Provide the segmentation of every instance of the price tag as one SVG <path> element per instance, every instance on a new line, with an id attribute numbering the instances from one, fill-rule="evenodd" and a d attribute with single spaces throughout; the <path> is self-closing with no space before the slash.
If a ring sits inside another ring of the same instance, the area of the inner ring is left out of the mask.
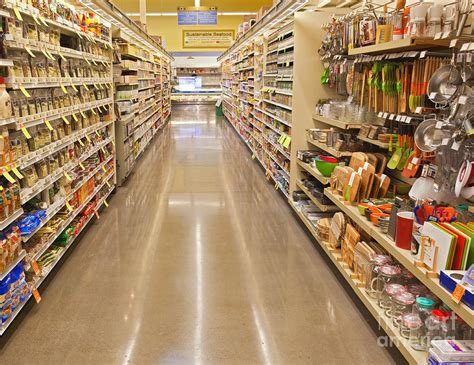
<path id="1" fill-rule="evenodd" d="M 23 179 L 24 177 L 20 172 L 17 167 L 13 167 L 12 170 L 15 175 L 20 179 Z"/>
<path id="2" fill-rule="evenodd" d="M 34 58 L 36 57 L 33 52 L 32 52 L 30 48 L 26 47 L 25 48 L 25 49 L 29 55 L 33 58 Z"/>
<path id="3" fill-rule="evenodd" d="M 94 110 L 94 108 L 91 108 L 91 112 L 95 115 L 97 115 L 97 114 Z"/>
<path id="4" fill-rule="evenodd" d="M 427 51 L 423 51 L 420 53 L 420 57 L 419 58 L 421 59 L 426 57 Z"/>
<path id="5" fill-rule="evenodd" d="M 97 65 L 96 61 L 93 59 L 91 59 L 92 63 L 95 65 Z"/>
<path id="6" fill-rule="evenodd" d="M 78 120 L 78 116 L 77 118 L 76 114 L 73 113 L 72 115 L 73 119 L 77 122 Z"/>
<path id="7" fill-rule="evenodd" d="M 102 166 L 102 168 L 103 172 L 107 172 L 106 168 L 104 167 L 106 166 Z"/>
<path id="8" fill-rule="evenodd" d="M 66 204 L 67 209 L 71 212 L 74 210 L 72 206 L 70 205 L 69 201 L 66 201 L 65 206 Z"/>
<path id="9" fill-rule="evenodd" d="M 38 305 L 41 301 L 41 297 L 37 289 L 38 288 L 32 288 L 31 291 L 36 302 Z"/>
<path id="10" fill-rule="evenodd" d="M 459 142 L 455 141 L 454 141 L 451 147 L 451 149 L 454 149 L 452 150 L 458 151 L 461 145 Z"/>
<path id="11" fill-rule="evenodd" d="M 23 87 L 20 83 L 19 88 L 24 95 L 24 96 L 28 98 L 31 97 L 31 96 L 25 88 L 26 87 Z"/>
<path id="12" fill-rule="evenodd" d="M 96 83 L 93 83 L 94 88 L 97 90 L 99 89 Z"/>
<path id="13" fill-rule="evenodd" d="M 98 221 L 100 218 L 100 216 L 97 210 L 96 209 L 95 214 Z"/>
<path id="14" fill-rule="evenodd" d="M 438 121 L 435 126 L 435 129 L 441 129 L 443 125 L 443 122 L 442 121 Z"/>
<path id="15" fill-rule="evenodd" d="M 90 61 L 85 57 L 84 59 L 88 65 L 91 65 Z"/>
<path id="16" fill-rule="evenodd" d="M 453 292 L 451 297 L 455 303 L 459 304 L 465 292 L 465 288 L 463 285 L 459 284 L 457 284 L 454 291 Z"/>
<path id="17" fill-rule="evenodd" d="M 82 162 L 80 162 L 79 165 L 83 171 L 84 169 L 85 171 L 85 168 Z"/>
<path id="18" fill-rule="evenodd" d="M 58 53 L 60 57 L 63 61 L 66 61 L 66 59 L 62 53 L 60 52 L 58 52 Z"/>
<path id="19" fill-rule="evenodd" d="M 383 116 L 383 118 L 387 119 L 385 118 L 387 118 L 389 114 L 388 113 L 384 113 Z"/>
<path id="20" fill-rule="evenodd" d="M 39 15 L 39 19 L 44 26 L 48 27 L 48 25 L 44 17 L 40 16 Z"/>
<path id="21" fill-rule="evenodd" d="M 107 207 L 108 209 L 109 205 L 105 199 L 104 198 L 104 202 L 103 202 L 106 207 Z"/>
<path id="22" fill-rule="evenodd" d="M 390 114 L 389 119 L 392 120 L 396 117 L 395 116 L 394 114 Z"/>
<path id="23" fill-rule="evenodd" d="M 52 131 L 53 131 L 53 128 L 50 122 L 46 119 L 45 118 L 44 122 L 49 130 Z"/>
<path id="24" fill-rule="evenodd" d="M 402 115 L 400 119 L 401 120 L 399 121 L 406 122 L 407 117 L 404 115 Z"/>
<path id="25" fill-rule="evenodd" d="M 50 59 L 50 58 L 46 52 L 45 49 L 41 48 L 41 51 L 46 58 Z"/>
<path id="26" fill-rule="evenodd" d="M 63 121 L 68 125 L 70 124 L 69 120 L 64 116 L 62 116 Z"/>
<path id="27" fill-rule="evenodd" d="M 29 139 L 31 139 L 32 138 L 29 132 L 26 127 L 22 127 L 21 130 L 26 138 Z"/>
<path id="28" fill-rule="evenodd" d="M 60 86 L 62 91 L 63 91 L 64 94 L 68 94 L 68 92 L 66 88 L 62 83 Z"/>
<path id="29" fill-rule="evenodd" d="M 86 116 L 83 111 L 80 111 L 81 116 L 84 118 L 86 118 Z"/>
<path id="30" fill-rule="evenodd" d="M 68 172 L 64 172 L 64 175 L 68 181 L 72 181 L 72 179 L 70 175 L 69 176 Z"/>
<path id="31" fill-rule="evenodd" d="M 251 156 L 252 160 L 253 160 L 257 157 L 254 155 Z"/>
<path id="32" fill-rule="evenodd" d="M 97 108 L 99 112 L 102 112 L 102 109 L 100 105 L 97 107 Z"/>
<path id="33" fill-rule="evenodd" d="M 82 146 L 84 146 L 84 144 L 81 139 L 78 139 L 79 144 Z"/>
<path id="34" fill-rule="evenodd" d="M 22 15 L 21 14 L 18 8 L 17 7 L 13 7 L 13 10 L 16 17 L 19 21 L 23 21 Z"/>
<path id="35" fill-rule="evenodd" d="M 442 32 L 439 32 L 435 34 L 434 39 L 435 40 L 437 40 L 441 38 L 442 36 Z"/>
<path id="36" fill-rule="evenodd" d="M 378 115 L 378 117 L 382 118 L 383 117 L 383 113 L 381 112 L 379 112 Z"/>
<path id="37" fill-rule="evenodd" d="M 89 91 L 89 89 L 85 83 L 82 84 L 84 88 L 88 91 Z"/>
<path id="38" fill-rule="evenodd" d="M 443 138 L 441 144 L 441 145 L 445 146 L 443 145 L 448 145 L 449 141 L 449 138 Z"/>
<path id="39" fill-rule="evenodd" d="M 421 114 L 422 112 L 422 107 L 416 107 L 415 112 L 417 114 Z"/>
<path id="40" fill-rule="evenodd" d="M 4 170 L 3 175 L 10 183 L 14 183 L 16 182 L 14 178 L 12 177 L 8 171 L 5 171 Z"/>
<path id="41" fill-rule="evenodd" d="M 464 43 L 461 47 L 460 51 L 464 52 L 464 51 L 468 50 L 469 44 L 470 43 Z"/>
<path id="42" fill-rule="evenodd" d="M 111 187 L 111 186 L 109 182 L 107 181 L 106 180 L 106 184 L 110 189 Z"/>
<path id="43" fill-rule="evenodd" d="M 436 98 L 437 94 L 437 92 L 433 92 L 429 94 L 429 99 L 433 100 L 434 99 Z"/>
<path id="44" fill-rule="evenodd" d="M 91 139 L 90 138 L 86 133 L 85 137 L 88 142 L 91 143 Z"/>
<path id="45" fill-rule="evenodd" d="M 100 136 L 100 135 L 98 131 L 96 129 L 95 133 L 99 138 Z"/>
<path id="46" fill-rule="evenodd" d="M 31 262 L 31 266 L 33 270 L 36 275 L 39 275 L 41 271 L 40 270 L 38 264 L 36 260 L 34 260 Z"/>
<path id="47" fill-rule="evenodd" d="M 449 37 L 451 32 L 447 31 L 449 32 L 444 32 L 442 36 L 442 39 L 445 39 Z"/>
<path id="48" fill-rule="evenodd" d="M 406 123 L 410 123 L 412 119 L 412 117 L 407 117 L 406 119 Z"/>
<path id="49" fill-rule="evenodd" d="M 453 48 L 456 46 L 458 39 L 452 39 L 450 42 L 450 46 L 448 47 Z"/>
<path id="50" fill-rule="evenodd" d="M 83 39 L 83 37 L 80 32 L 79 33 L 76 29 L 76 32 L 75 32 L 79 38 Z"/>
<path id="51" fill-rule="evenodd" d="M 105 154 L 106 154 L 106 152 L 104 148 L 105 147 L 101 147 L 102 152 Z M 105 171 L 105 167 L 103 167 L 104 173 Z"/>
<path id="52" fill-rule="evenodd" d="M 459 97 L 459 104 L 464 105 L 466 104 L 467 100 L 467 96 L 463 95 Z"/>
<path id="53" fill-rule="evenodd" d="M 291 137 L 289 136 L 287 136 L 285 140 L 282 144 L 283 147 L 288 148 L 291 142 Z"/>
<path id="54" fill-rule="evenodd" d="M 46 50 L 46 52 L 51 60 L 55 60 L 54 56 L 53 56 L 49 50 Z"/>

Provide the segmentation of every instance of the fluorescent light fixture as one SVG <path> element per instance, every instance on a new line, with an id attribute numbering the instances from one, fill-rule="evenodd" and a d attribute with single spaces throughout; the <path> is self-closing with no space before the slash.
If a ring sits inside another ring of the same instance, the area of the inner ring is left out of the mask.
<path id="1" fill-rule="evenodd" d="M 158 17 L 163 16 L 174 17 L 178 16 L 178 12 L 148 12 L 147 11 L 146 16 L 151 17 Z M 258 13 L 254 12 L 218 12 L 219 17 L 220 16 L 238 16 L 255 15 Z M 126 13 L 127 16 L 136 17 L 140 16 L 140 13 Z"/>
<path id="2" fill-rule="evenodd" d="M 200 7 L 201 3 L 200 5 L 200 0 L 196 0 L 194 1 L 195 7 Z"/>

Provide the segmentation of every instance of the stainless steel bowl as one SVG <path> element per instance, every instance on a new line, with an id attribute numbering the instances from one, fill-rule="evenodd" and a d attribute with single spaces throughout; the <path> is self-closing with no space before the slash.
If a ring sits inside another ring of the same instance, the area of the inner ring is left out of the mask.
<path id="1" fill-rule="evenodd" d="M 455 97 L 463 82 L 460 72 L 454 65 L 445 65 L 436 70 L 432 76 L 429 81 L 428 88 L 428 98 L 435 103 L 441 104 L 445 104 L 451 101 Z"/>
<path id="2" fill-rule="evenodd" d="M 439 129 L 435 127 L 438 121 L 439 120 L 433 119 L 427 119 L 420 124 L 417 128 L 414 136 L 416 145 L 421 151 L 426 152 L 432 152 L 436 150 L 441 145 L 444 138 L 449 138 L 451 132 L 444 127 Z"/>

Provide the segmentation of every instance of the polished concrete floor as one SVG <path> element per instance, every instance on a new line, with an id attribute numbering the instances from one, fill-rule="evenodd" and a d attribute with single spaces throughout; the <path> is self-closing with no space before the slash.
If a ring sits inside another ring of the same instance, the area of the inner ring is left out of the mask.
<path id="1" fill-rule="evenodd" d="M 377 346 L 377 335 L 293 215 L 289 206 L 266 180 L 261 170 L 228 122 L 215 121 L 213 107 L 187 107 L 174 110 L 171 127 L 165 129 L 142 158 L 125 186 L 119 189 L 97 223 L 90 228 L 56 273 L 46 288 L 41 288 L 43 300 L 22 314 L 12 330 L 1 339 L 0 364 L 293 364 L 378 364 L 401 363 L 384 348 Z"/>

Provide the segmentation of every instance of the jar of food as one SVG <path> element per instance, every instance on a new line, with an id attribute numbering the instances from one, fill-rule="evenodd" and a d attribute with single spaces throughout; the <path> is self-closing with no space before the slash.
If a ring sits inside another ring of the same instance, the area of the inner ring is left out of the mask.
<path id="1" fill-rule="evenodd" d="M 377 295 L 376 291 L 372 289 L 372 282 L 378 275 L 380 267 L 391 262 L 391 258 L 386 255 L 375 255 L 370 261 L 369 265 L 366 266 L 366 283 L 365 290 L 369 296 L 375 299 Z"/>
<path id="2" fill-rule="evenodd" d="M 433 300 L 425 297 L 418 297 L 413 307 L 413 313 L 414 313 L 418 314 L 423 322 L 423 324 L 430 315 L 433 309 L 435 304 Z"/>
<path id="3" fill-rule="evenodd" d="M 423 285 L 424 284 L 418 283 L 407 284 L 407 291 L 414 295 L 416 298 L 424 296 L 428 293 L 428 289 Z"/>
<path id="4" fill-rule="evenodd" d="M 400 291 L 392 297 L 392 308 L 391 310 L 392 320 L 395 327 L 399 327 L 401 322 L 401 318 L 403 314 L 408 313 L 412 313 L 412 307 L 416 300 L 414 295 L 406 291 Z"/>
<path id="5" fill-rule="evenodd" d="M 400 331 L 401 336 L 405 338 L 410 340 L 411 345 L 418 343 L 420 334 L 420 329 L 423 324 L 418 314 L 414 313 L 404 313 L 401 318 Z"/>
<path id="6" fill-rule="evenodd" d="M 400 292 L 405 290 L 404 286 L 400 284 L 394 283 L 389 283 L 391 284 L 386 284 L 383 292 L 380 296 L 378 301 L 378 305 L 383 309 L 385 313 L 388 317 L 392 317 L 392 303 L 393 297 L 399 293 Z"/>
<path id="7" fill-rule="evenodd" d="M 393 265 L 389 264 L 385 264 L 379 268 L 377 277 L 373 278 L 371 282 L 371 290 L 375 292 L 377 300 L 381 297 L 387 284 L 399 283 L 400 279 L 401 271 L 400 267 Z"/>

